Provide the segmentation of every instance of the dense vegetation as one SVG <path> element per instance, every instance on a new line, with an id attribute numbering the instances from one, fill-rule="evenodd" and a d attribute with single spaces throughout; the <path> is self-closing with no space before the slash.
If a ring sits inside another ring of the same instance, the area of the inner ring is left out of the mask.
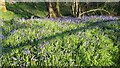
<path id="1" fill-rule="evenodd" d="M 71 5 L 67 3 L 60 3 L 60 12 L 62 16 L 63 17 L 50 18 L 46 18 L 48 12 L 46 8 L 47 8 L 45 3 L 20 3 L 10 4 L 6 3 L 8 11 L 4 13 L 0 11 L 0 17 L 4 23 L 3 22 L 3 26 L 0 26 L 0 27 L 2 31 L 2 35 L 0 35 L 0 40 L 2 44 L 2 53 L 0 57 L 0 66 L 28 66 L 32 65 L 37 66 L 35 65 L 48 66 L 116 66 L 120 64 L 119 54 L 120 44 L 120 23 L 118 7 L 114 9 L 117 10 L 112 13 L 112 14 L 116 13 L 116 16 L 108 15 L 107 14 L 109 13 L 99 11 L 92 13 L 88 13 L 83 15 L 80 19 L 76 17 L 72 14 L 72 10 L 70 8 Z M 93 6 L 97 5 L 101 5 L 100 7 L 101 7 L 107 10 L 111 13 L 109 6 L 111 6 L 104 2 L 101 6 L 102 2 L 97 4 L 92 4 Z M 90 9 L 90 8 L 93 9 L 93 7 L 89 7 L 85 9 L 84 8 L 83 12 Z M 54 5 L 56 3 L 52 3 L 54 7 Z M 84 3 L 83 3 L 80 5 L 84 5 Z M 107 7 L 103 6 L 105 4 Z M 99 8 L 98 6 L 94 8 Z M 118 5 L 118 3 L 115 5 L 114 6 Z M 85 3 L 87 6 L 88 4 Z M 100 14 L 103 13 L 103 15 Z"/>
<path id="2" fill-rule="evenodd" d="M 120 21 L 113 21 L 113 20 L 117 20 L 117 18 L 110 18 L 103 20 L 105 18 L 100 19 L 96 21 L 95 20 L 96 17 L 93 16 L 90 21 L 80 22 L 79 20 L 71 18 L 61 19 L 60 21 L 59 17 L 57 20 L 51 19 L 36 19 L 24 20 L 26 19 L 19 20 L 13 19 L 15 20 L 8 21 L 4 21 L 4 26 L 2 26 L 3 34 L 2 39 L 3 39 L 2 43 L 3 49 L 3 54 L 0 61 L 1 61 L 2 65 L 49 65 L 70 65 L 91 66 L 95 65 L 96 66 L 103 66 L 116 65 L 118 62 L 118 52 L 119 38 Z M 112 21 L 108 21 L 111 20 L 112 19 Z"/>

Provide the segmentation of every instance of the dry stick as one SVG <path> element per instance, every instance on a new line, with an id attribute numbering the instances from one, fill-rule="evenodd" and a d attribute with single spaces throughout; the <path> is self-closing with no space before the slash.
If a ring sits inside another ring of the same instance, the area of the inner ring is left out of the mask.
<path id="1" fill-rule="evenodd" d="M 103 11 L 107 12 L 110 16 L 110 12 L 106 10 L 102 9 L 94 9 L 87 11 L 80 14 L 80 16 L 86 13 L 88 13 L 94 11 L 99 11 L 97 10 L 101 11 L 99 10 Z"/>

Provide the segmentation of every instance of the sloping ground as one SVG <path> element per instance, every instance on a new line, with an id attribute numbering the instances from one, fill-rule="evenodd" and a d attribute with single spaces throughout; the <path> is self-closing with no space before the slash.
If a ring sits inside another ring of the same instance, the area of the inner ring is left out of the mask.
<path id="1" fill-rule="evenodd" d="M 10 21 L 4 21 L 4 26 L 2 26 L 3 34 L 1 37 L 3 41 L 2 40 L 3 52 L 0 61 L 2 65 L 8 65 L 6 66 L 13 65 L 42 65 L 46 66 L 50 65 L 55 66 L 62 66 L 60 65 L 66 66 L 71 65 L 71 66 L 75 65 L 84 66 L 105 66 L 118 65 L 119 63 L 119 55 L 120 35 L 120 22 L 117 18 L 111 17 L 106 17 L 105 15 L 104 19 L 100 19 L 104 17 L 97 17 L 100 18 L 96 20 L 97 16 L 91 20 L 87 21 L 83 21 L 71 18 L 59 19 L 61 18 L 55 19 L 36 19 L 38 18 L 25 20 L 24 18 L 20 19 L 21 20 L 14 19 Z M 87 20 L 89 19 L 87 18 L 83 18 Z"/>
<path id="2" fill-rule="evenodd" d="M 27 2 L 29 3 L 17 2 L 19 3 L 10 4 L 6 3 L 7 11 L 8 12 L 4 12 L 4 13 L 0 11 L 0 18 L 9 19 L 16 18 L 14 17 L 20 18 L 25 17 L 26 18 L 30 18 L 31 16 L 42 17 L 46 17 L 47 15 L 47 10 L 45 4 L 46 3 L 40 3 L 42 2 L 37 3 L 31 3 Z M 34 6 L 32 5 L 34 4 Z"/>

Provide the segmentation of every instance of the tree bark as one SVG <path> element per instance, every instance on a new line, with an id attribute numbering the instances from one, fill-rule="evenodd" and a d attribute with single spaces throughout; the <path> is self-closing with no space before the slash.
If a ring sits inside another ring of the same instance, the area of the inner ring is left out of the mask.
<path id="1" fill-rule="evenodd" d="M 47 14 L 48 18 L 55 18 L 56 16 L 53 9 L 52 4 L 51 2 L 46 2 L 47 9 L 48 11 L 48 16 Z"/>
<path id="2" fill-rule="evenodd" d="M 7 11 L 5 3 L 5 0 L 0 0 L 1 11 L 4 12 L 6 12 Z"/>
<path id="3" fill-rule="evenodd" d="M 79 13 L 81 12 L 80 6 L 78 2 L 73 2 L 72 5 L 72 12 L 74 17 L 79 17 Z"/>
<path id="4" fill-rule="evenodd" d="M 59 3 L 57 1 L 55 7 L 56 11 L 55 9 L 56 15 L 57 17 L 61 17 L 62 16 L 60 12 Z"/>
<path id="5" fill-rule="evenodd" d="M 72 2 L 72 15 L 75 16 L 74 10 L 75 6 L 75 2 Z"/>

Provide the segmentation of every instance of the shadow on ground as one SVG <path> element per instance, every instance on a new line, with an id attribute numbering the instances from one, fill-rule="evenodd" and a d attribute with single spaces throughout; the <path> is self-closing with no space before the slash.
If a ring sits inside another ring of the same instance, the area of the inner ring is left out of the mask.
<path id="1" fill-rule="evenodd" d="M 115 22 L 112 20 L 102 20 L 104 21 L 99 21 L 91 23 L 88 23 L 88 25 L 84 27 L 78 27 L 78 28 L 65 31 L 64 31 L 61 33 L 57 33 L 54 35 L 53 35 L 46 37 L 42 37 L 39 41 L 35 41 L 38 39 L 34 39 L 33 43 L 32 41 L 31 43 L 30 40 L 28 40 L 24 42 L 21 43 L 21 45 L 23 45 L 19 47 L 24 47 L 22 46 L 31 44 L 37 45 L 38 43 L 42 43 L 44 41 L 48 41 L 52 39 L 55 39 L 57 37 L 63 37 L 70 34 L 76 33 L 76 32 L 88 29 L 92 29 L 96 27 L 94 26 L 98 26 L 99 27 L 104 31 L 105 29 L 109 30 L 113 30 L 116 32 L 112 33 L 114 32 L 109 33 L 105 32 L 107 35 L 108 33 L 108 38 L 109 36 L 110 40 L 111 38 L 114 43 L 114 45 L 118 45 L 120 44 L 120 27 L 118 28 L 118 29 L 111 27 L 113 28 L 106 26 L 108 25 L 101 25 L 104 24 L 106 22 L 113 22 L 111 21 Z M 12 49 L 17 49 L 18 47 L 19 46 L 14 46 L 16 47 L 9 49 L 9 53 Z M 116 64 L 120 64 L 120 59 L 119 59 Z M 112 38 L 111 36 L 112 35 L 113 35 L 117 38 Z M 23 27 L 19 27 L 21 28 L 16 28 L 18 29 L 25 28 Z M 8 48 L 10 47 L 3 47 L 7 49 Z M 120 23 L 120 22 L 119 23 L 118 26 L 120 26 Z M 119 50 L 120 50 L 120 46 L 119 46 Z M 28 42 L 30 43 L 25 43 Z M 120 53 L 120 51 L 118 52 Z M 7 51 L 6 53 L 8 53 Z M 120 20 L 117 20 L 119 21 Z"/>

